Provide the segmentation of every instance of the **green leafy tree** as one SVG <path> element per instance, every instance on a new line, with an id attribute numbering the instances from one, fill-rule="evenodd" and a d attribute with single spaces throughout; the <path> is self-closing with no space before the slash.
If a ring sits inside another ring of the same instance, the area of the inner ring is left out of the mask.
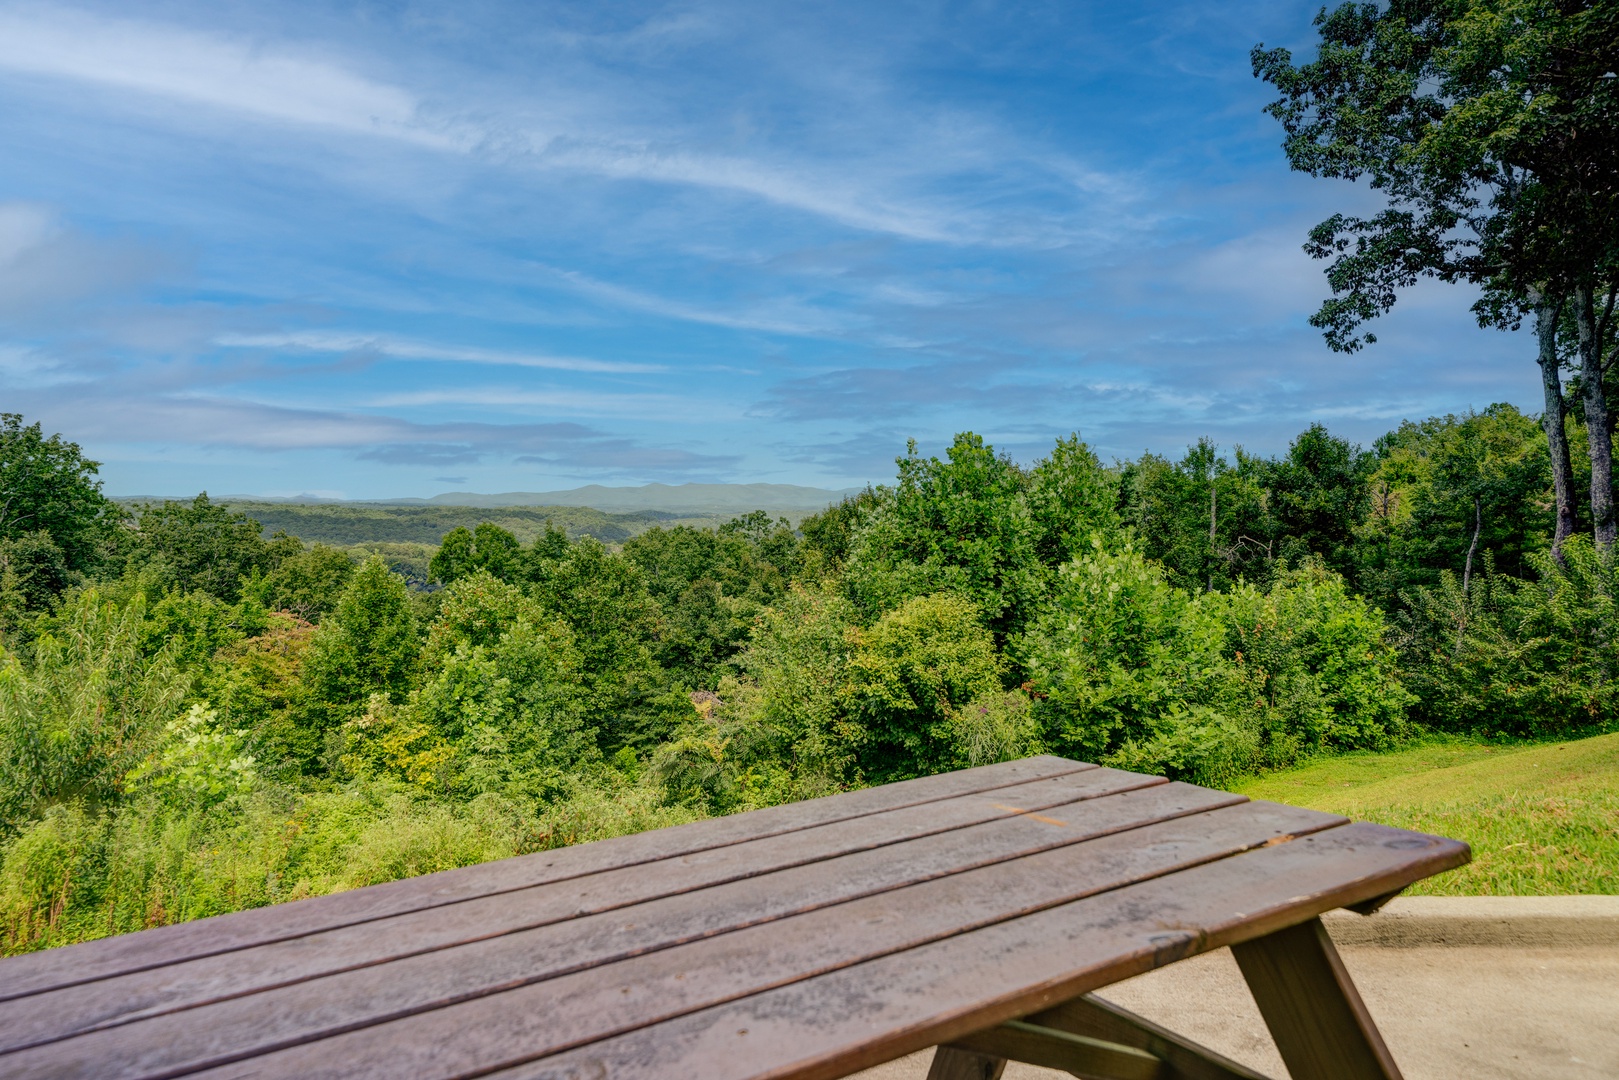
<path id="1" fill-rule="evenodd" d="M 71 584 L 72 577 L 65 554 L 46 529 L 0 540 L 0 632 L 16 625 L 23 613 L 44 611 Z"/>
<path id="2" fill-rule="evenodd" d="M 1269 578 L 1278 552 L 1278 528 L 1268 487 L 1274 464 L 1237 448 L 1235 465 L 1225 459 L 1211 440 L 1202 439 L 1176 463 L 1150 453 L 1125 465 L 1120 474 L 1121 519 L 1131 527 L 1141 549 L 1160 562 L 1174 585 L 1190 590 L 1228 588 L 1240 578 Z"/>
<path id="3" fill-rule="evenodd" d="M 1313 318 L 1333 348 L 1351 351 L 1376 339 L 1360 327 L 1391 308 L 1399 292 L 1424 277 L 1470 282 L 1483 290 L 1474 308 L 1481 325 L 1516 328 L 1528 312 L 1535 316 L 1556 507 L 1554 549 L 1573 529 L 1572 477 L 1565 439 L 1556 327 L 1566 304 L 1576 322 L 1586 420 L 1601 437 L 1591 440 L 1592 516 L 1599 544 L 1612 544 L 1616 531 L 1611 482 L 1611 437 L 1604 377 L 1615 357 L 1605 349 L 1603 294 L 1619 286 L 1614 268 L 1619 249 L 1619 93 L 1611 76 L 1619 62 L 1619 14 L 1604 0 L 1553 5 L 1531 0 L 1395 0 L 1389 4 L 1348 3 L 1316 17 L 1321 43 L 1315 61 L 1295 66 L 1287 49 L 1253 49 L 1254 71 L 1282 94 L 1267 110 L 1285 127 L 1285 150 L 1293 168 L 1318 176 L 1369 182 L 1386 207 L 1368 218 L 1336 214 L 1313 229 L 1306 251 L 1332 261 L 1327 274 L 1334 295 Z"/>
<path id="4" fill-rule="evenodd" d="M 223 730 L 244 730 L 260 774 L 294 782 L 307 763 L 315 761 L 322 752 L 324 731 L 308 723 L 304 707 L 308 692 L 303 681 L 303 663 L 316 627 L 293 617 L 273 612 L 266 616 L 266 627 L 257 634 L 222 646 L 213 656 L 195 694 L 217 708 Z"/>
<path id="5" fill-rule="evenodd" d="M 860 728 L 857 763 L 868 781 L 881 783 L 958 768 L 966 762 L 962 710 L 977 702 L 986 710 L 1000 697 L 1003 662 L 973 603 L 959 596 L 943 593 L 911 598 L 867 628 L 848 631 L 850 649 L 844 693 L 850 717 Z"/>
<path id="6" fill-rule="evenodd" d="M 429 573 L 433 580 L 447 585 L 482 569 L 503 580 L 520 580 L 525 574 L 525 560 L 521 545 L 514 534 L 495 524 L 483 522 L 470 531 L 460 526 L 444 536 L 438 551 L 429 562 Z"/>
<path id="7" fill-rule="evenodd" d="M 660 631 L 660 610 L 636 564 L 612 553 L 594 539 L 586 538 L 571 544 L 561 559 L 541 562 L 531 593 L 571 630 L 581 658 L 581 671 L 588 690 L 587 716 L 600 735 L 603 751 L 654 744 L 670 731 L 671 720 L 661 702 L 668 690 L 667 676 L 654 657 Z"/>
<path id="8" fill-rule="evenodd" d="M 884 496 L 869 485 L 864 491 L 848 496 L 817 514 L 808 516 L 801 521 L 799 530 L 803 537 L 800 555 L 803 562 L 803 575 L 810 580 L 817 580 L 837 573 L 849 555 L 856 535 L 867 520 L 883 505 Z"/>
<path id="9" fill-rule="evenodd" d="M 1355 531 L 1370 510 L 1370 495 L 1367 482 L 1374 467 L 1373 455 L 1331 434 L 1321 424 L 1314 424 L 1293 441 L 1286 456 L 1271 467 L 1268 485 L 1279 535 L 1278 556 L 1298 561 L 1311 554 L 1318 555 L 1328 567 L 1345 576 L 1353 574 Z"/>
<path id="10" fill-rule="evenodd" d="M 251 590 L 265 607 L 288 612 L 305 621 L 316 622 L 336 607 L 354 571 L 355 562 L 346 552 L 317 542 L 307 549 L 285 554 L 270 573 L 255 583 Z"/>
<path id="11" fill-rule="evenodd" d="M 382 559 L 373 556 L 357 569 L 336 608 L 313 636 L 303 660 L 304 723 L 320 734 L 333 730 L 343 721 L 360 715 L 374 694 L 396 703 L 403 701 L 410 688 L 420 644 L 414 615 L 403 579 L 389 571 Z"/>
<path id="12" fill-rule="evenodd" d="M 1528 555 L 1546 547 L 1553 530 L 1550 468 L 1544 434 L 1535 420 L 1507 404 L 1496 404 L 1483 411 L 1405 423 L 1376 442 L 1377 467 L 1370 480 L 1371 507 L 1355 542 L 1359 585 L 1388 609 L 1403 607 L 1402 595 L 1415 586 L 1434 587 L 1444 569 L 1460 574 L 1464 589 L 1488 556 L 1497 570 L 1524 579 L 1536 574 Z"/>
<path id="13" fill-rule="evenodd" d="M 1614 626 L 1619 625 L 1619 577 L 1613 557 L 1579 535 L 1566 541 L 1559 560 L 1544 550 L 1527 556 L 1537 572 L 1534 580 L 1523 581 L 1494 573 L 1487 555 L 1481 572 L 1465 590 L 1458 574 L 1443 572 L 1435 586 L 1415 589 L 1401 652 L 1406 681 L 1418 695 L 1415 717 L 1435 729 L 1514 737 L 1569 737 L 1611 729 L 1619 723 L 1619 654 L 1615 648 Z"/>
<path id="14" fill-rule="evenodd" d="M 1130 545 L 1113 554 L 1096 542 L 1091 552 L 1063 567 L 1051 606 L 1018 646 L 1040 698 L 1037 708 L 1047 743 L 1055 752 L 1092 761 L 1151 761 L 1183 774 L 1209 779 L 1234 773 L 1251 763 L 1258 738 L 1237 716 L 1246 691 L 1241 674 L 1225 657 L 1225 627 L 1214 609 L 1166 581 L 1163 570 Z"/>
<path id="15" fill-rule="evenodd" d="M 1118 532 L 1118 478 L 1102 466 L 1098 458 L 1076 434 L 1058 440 L 1049 456 L 1036 462 L 1029 473 L 1026 498 L 1036 531 L 1034 542 L 1037 556 L 1047 567 L 1056 567 L 1089 548 L 1089 540 L 1096 535 L 1111 537 Z"/>
<path id="16" fill-rule="evenodd" d="M 905 456 L 898 459 L 899 477 L 894 489 L 880 493 L 881 503 L 858 530 L 844 569 L 844 583 L 868 619 L 912 597 L 943 591 L 959 592 L 978 608 L 988 626 L 1000 637 L 1015 631 L 1030 616 L 1044 592 L 1047 574 L 1037 552 L 1038 530 L 1025 495 L 1026 477 L 1016 464 L 970 432 L 958 435 L 943 460 L 919 456 L 913 440 Z"/>
<path id="17" fill-rule="evenodd" d="M 756 754 L 788 762 L 810 792 L 834 790 L 859 779 L 856 753 L 865 731 L 849 713 L 845 690 L 850 650 L 848 639 L 857 623 L 857 610 L 842 594 L 828 583 L 812 588 L 794 586 L 780 601 L 761 612 L 747 646 L 737 660 L 747 682 L 732 694 L 748 695 L 744 708 L 727 710 L 754 728 L 746 741 Z"/>
<path id="18" fill-rule="evenodd" d="M 1190 594 L 1169 584 L 1160 568 L 1131 547 L 1112 554 L 1100 547 L 1065 567 L 1051 609 L 1019 644 L 1039 698 L 1035 708 L 1047 745 L 1070 756 L 1221 784 L 1254 769 L 1290 764 L 1303 754 L 1382 746 L 1404 730 L 1404 712 L 1412 697 L 1401 683 L 1380 612 L 1348 592 L 1344 580 L 1315 561 L 1281 574 L 1265 589 L 1246 583 L 1227 593 Z"/>
<path id="19" fill-rule="evenodd" d="M 166 500 L 161 506 L 144 505 L 139 511 L 139 536 L 147 558 L 157 561 L 172 584 L 184 592 L 203 591 L 231 604 L 239 598 L 243 582 L 269 569 L 270 557 L 260 524 L 246 514 L 215 503 L 203 491 L 189 504 Z"/>
<path id="20" fill-rule="evenodd" d="M 624 543 L 623 557 L 639 569 L 663 616 L 656 654 L 660 664 L 692 687 L 714 688 L 741 647 L 760 609 L 783 595 L 796 555 L 796 542 L 786 528 L 760 512 L 711 530 L 681 526 L 651 529 Z"/>
<path id="21" fill-rule="evenodd" d="M 102 494 L 98 463 L 85 457 L 78 444 L 66 441 L 57 433 L 45 438 L 40 424 L 24 425 L 20 414 L 0 413 L 0 557 L 14 560 L 25 591 L 57 587 L 64 574 L 53 569 L 43 574 L 25 568 L 42 564 L 59 565 L 65 572 L 78 573 L 95 569 L 118 532 L 125 515 Z M 46 537 L 59 554 L 44 555 Z"/>

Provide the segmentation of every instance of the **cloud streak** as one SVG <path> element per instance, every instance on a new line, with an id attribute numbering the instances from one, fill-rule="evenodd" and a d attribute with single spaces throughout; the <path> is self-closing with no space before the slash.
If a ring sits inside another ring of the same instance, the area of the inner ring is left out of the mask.
<path id="1" fill-rule="evenodd" d="M 668 369 L 663 365 L 515 352 L 407 340 L 384 334 L 337 331 L 299 331 L 283 333 L 229 333 L 218 336 L 214 343 L 227 348 L 299 351 L 338 354 L 362 353 L 401 361 L 422 361 L 522 367 L 561 371 L 620 374 L 659 373 Z"/>

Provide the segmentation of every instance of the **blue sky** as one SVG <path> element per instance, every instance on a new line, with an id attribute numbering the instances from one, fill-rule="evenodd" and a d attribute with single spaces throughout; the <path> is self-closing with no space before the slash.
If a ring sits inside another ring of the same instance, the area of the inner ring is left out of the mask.
<path id="1" fill-rule="evenodd" d="M 1530 336 L 1476 330 L 1461 289 L 1421 287 L 1378 327 L 1381 343 L 1352 358 L 1330 353 L 1306 321 L 1326 292 L 1320 268 L 1299 250 L 1307 228 L 1333 211 L 1370 205 L 1356 188 L 1288 173 L 1246 56 L 1256 41 L 1308 51 L 1315 3 L 486 3 L 0 3 L 0 405 L 81 442 L 115 494 L 310 493 L 359 498 L 668 481 L 775 481 L 836 487 L 888 479 L 908 436 L 934 452 L 967 428 L 1027 461 L 1075 429 L 1105 458 L 1180 450 L 1201 435 L 1271 454 L 1313 420 L 1365 443 L 1402 420 L 1509 400 L 1531 409 L 1539 395 Z"/>

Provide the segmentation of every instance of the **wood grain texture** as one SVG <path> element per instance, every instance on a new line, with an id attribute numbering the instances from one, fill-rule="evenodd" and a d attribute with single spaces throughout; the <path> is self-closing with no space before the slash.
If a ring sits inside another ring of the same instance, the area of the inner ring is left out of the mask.
<path id="1" fill-rule="evenodd" d="M 1129 1046 L 1020 1021 L 1010 1021 L 989 1029 L 962 1037 L 950 1045 L 954 1048 L 1063 1071 L 1079 1077 L 1099 1077 L 1108 1080 L 1173 1080 L 1164 1061 L 1152 1054 Z"/>
<path id="2" fill-rule="evenodd" d="M 1000 1080 L 1006 1068 L 1006 1059 L 957 1049 L 946 1046 L 936 1048 L 926 1080 Z"/>
<path id="3" fill-rule="evenodd" d="M 1401 1080 L 1400 1073 L 1319 918 L 1234 946 L 1232 951 L 1291 1076 L 1316 1080 Z"/>
<path id="4" fill-rule="evenodd" d="M 1028 1017 L 1032 1023 L 1137 1047 L 1163 1060 L 1173 1080 L 1268 1080 L 1263 1075 L 1110 1002 L 1086 994 L 1053 1009 Z"/>
<path id="5" fill-rule="evenodd" d="M 699 851 L 1094 768 L 1089 764 L 1045 755 L 816 799 L 417 877 L 337 894 L 236 913 L 0 960 L 0 1001 L 302 935 L 628 866 L 642 865 Z"/>
<path id="6" fill-rule="evenodd" d="M 1279 1007 L 1302 1040 L 1324 1021 L 1375 1035 L 1334 954 L 1299 946 L 1298 928 L 1329 908 L 1362 903 L 1467 860 L 1465 844 L 1054 758 L 1037 758 L 532 856 L 260 911 L 0 962 L 0 1076 L 17 1077 L 455 1077 L 497 1075 L 506 1080 L 833 1077 L 994 1027 L 1052 1048 L 1051 1032 L 1000 1026 L 1020 1018 L 1127 1048 L 1097 1046 L 1063 1036 L 1073 1049 L 1161 1057 L 1163 1075 L 1194 1080 L 1253 1080 L 1253 1075 L 1122 1012 L 1070 1002 L 1088 991 L 1221 944 L 1246 947 L 1279 999 L 1307 984 L 1325 1005 Z M 972 1080 L 995 1072 L 994 1058 L 942 1055 L 935 1064 Z"/>
<path id="7" fill-rule="evenodd" d="M 951 1040 L 972 1030 L 1047 1009 L 1084 993 L 1203 951 L 1239 943 L 1463 864 L 1469 856 L 1465 843 L 1358 822 L 1223 859 L 653 1025 L 495 1073 L 499 1080 L 649 1080 L 673 1076 L 701 1076 L 708 1080 L 829 1080 Z M 271 1058 L 203 1074 L 211 1079 L 299 1075 Z M 335 1062 L 311 1076 L 373 1076 L 362 1066 Z M 423 1076 L 470 1075 L 448 1069 L 414 1073 Z M 300 1060 L 317 1061 L 311 1046 Z"/>
<path id="8" fill-rule="evenodd" d="M 630 950 L 650 949 L 941 875 L 1212 807 L 1246 801 L 1241 797 L 1109 769 L 1093 770 L 682 856 L 663 862 L 655 875 L 640 867 L 620 868 L 583 878 L 474 900 L 30 996 L 0 1006 L 0 1050 L 10 1050 L 335 974 L 355 973 L 341 985 L 350 986 L 382 976 L 358 970 L 476 942 L 485 943 L 462 961 L 426 959 L 424 964 L 459 963 L 497 980 L 536 978 L 575 966 L 606 962 Z M 708 888 L 700 899 L 634 913 L 640 933 L 618 936 L 598 953 L 579 952 L 601 920 L 580 920 Z M 880 850 L 905 840 L 903 859 Z M 716 889 L 769 874 L 769 881 Z M 515 934 L 523 938 L 505 943 L 493 940 Z M 524 933 L 552 926 L 550 934 Z"/>
<path id="9" fill-rule="evenodd" d="M 1147 826 L 820 909 L 781 922 L 765 924 L 557 977 L 486 997 L 458 1002 L 257 1058 L 250 1064 L 256 1076 L 463 1076 L 576 1046 L 711 1006 L 857 965 L 873 958 L 907 952 L 1084 897 L 1170 874 L 1342 820 L 1273 804 L 1246 803 Z M 109 1076 L 142 1076 L 198 1066 L 240 1047 L 267 1047 L 265 1023 L 288 1038 L 286 1007 L 265 994 L 261 1008 L 216 1006 L 170 1028 L 160 1019 L 138 1038 L 120 1039 L 126 1029 L 113 1029 L 0 1059 L 0 1068 L 19 1078 L 45 1074 L 32 1071 L 45 1063 L 113 1066 Z M 817 1010 L 802 1014 L 813 1029 L 824 1014 Z"/>

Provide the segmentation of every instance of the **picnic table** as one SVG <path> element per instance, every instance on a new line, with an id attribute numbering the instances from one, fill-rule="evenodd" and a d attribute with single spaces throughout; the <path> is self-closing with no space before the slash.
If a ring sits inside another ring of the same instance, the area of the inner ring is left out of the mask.
<path id="1" fill-rule="evenodd" d="M 0 1075 L 8 1077 L 499 1077 L 503 1080 L 835 1078 L 935 1045 L 932 1080 L 993 1079 L 1011 1058 L 1089 1077 L 1252 1080 L 1257 1074 L 1090 995 L 1109 984 L 1208 950 L 1230 945 L 1294 1080 L 1389 1080 L 1400 1075 L 1316 916 L 1340 906 L 1369 908 L 1417 880 L 1468 861 L 1466 845 L 1443 839 L 1047 755 L 893 784 L 0 960 Z"/>

